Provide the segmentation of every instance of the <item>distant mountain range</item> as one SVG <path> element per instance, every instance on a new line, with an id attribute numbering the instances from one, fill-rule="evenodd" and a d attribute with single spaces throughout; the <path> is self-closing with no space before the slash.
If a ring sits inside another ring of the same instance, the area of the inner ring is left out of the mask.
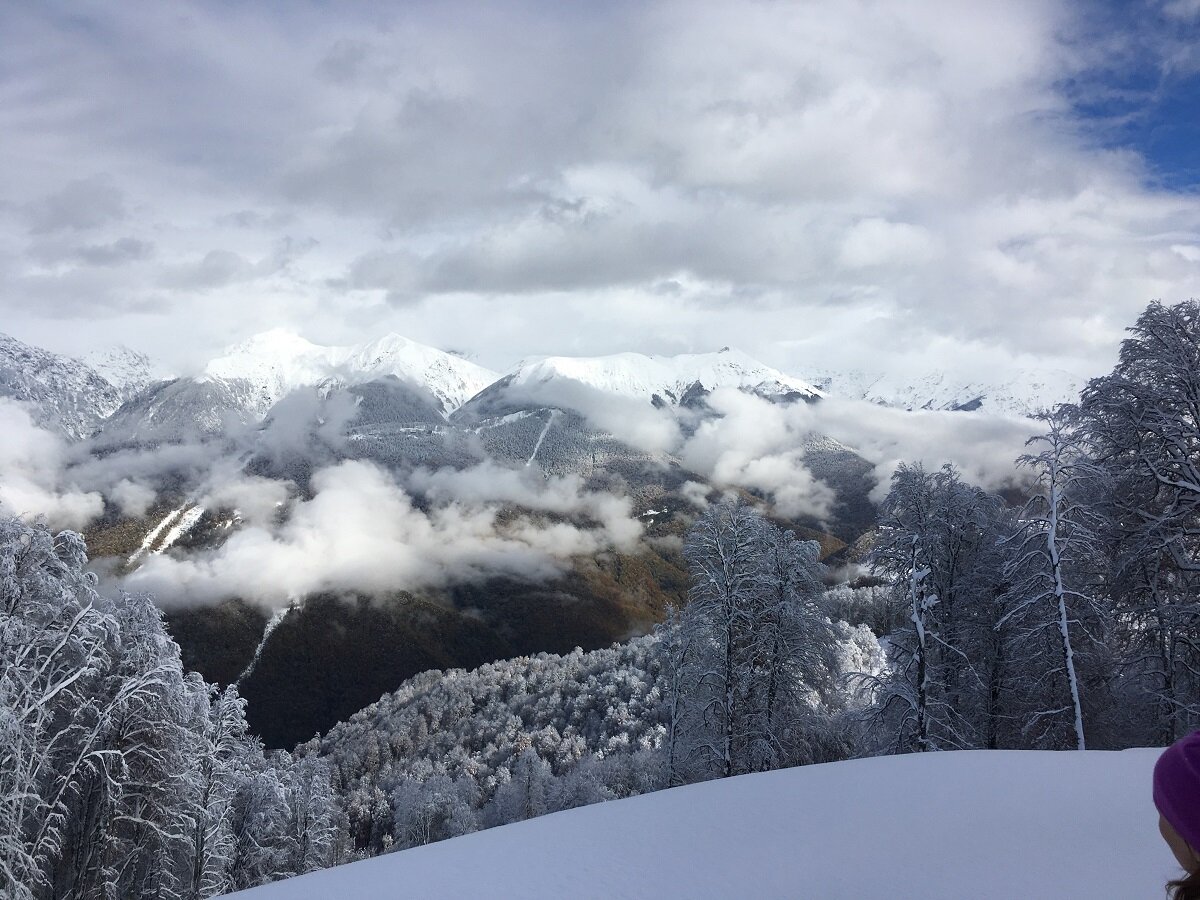
<path id="1" fill-rule="evenodd" d="M 881 405 L 912 410 L 917 409 L 972 411 L 1027 416 L 1077 398 L 1084 380 L 1064 370 L 1039 370 L 1019 369 L 994 380 L 962 379 L 938 371 L 913 378 L 901 378 L 889 373 L 854 370 L 813 372 L 812 382 L 832 396 L 863 400 Z"/>
<path id="2" fill-rule="evenodd" d="M 132 398 L 154 384 L 174 377 L 167 369 L 147 355 L 122 345 L 102 350 L 91 351 L 83 357 L 81 361 L 118 389 L 123 402 Z"/>
<path id="3" fill-rule="evenodd" d="M 314 387 L 325 395 L 385 380 L 445 422 L 470 402 L 474 414 L 535 407 L 554 400 L 566 406 L 579 386 L 603 395 L 647 402 L 659 407 L 688 407 L 716 388 L 732 387 L 774 400 L 817 400 L 824 396 L 852 398 L 898 408 L 977 411 L 1024 416 L 1077 396 L 1082 380 L 1066 372 L 1022 370 L 993 381 L 962 379 L 936 372 L 913 378 L 857 370 L 815 371 L 802 378 L 773 369 L 736 350 L 663 357 L 629 353 L 598 357 L 539 357 L 523 361 L 507 373 L 496 373 L 461 357 L 392 334 L 356 346 L 320 346 L 285 330 L 272 330 L 235 345 L 193 377 L 174 378 L 145 354 L 123 347 L 93 353 L 81 360 L 55 354 L 0 334 L 0 394 L 33 403 L 40 423 L 76 440 L 103 432 L 120 440 L 183 429 L 217 433 L 233 423 L 252 424 L 263 420 L 278 401 L 299 388 Z"/>
<path id="4" fill-rule="evenodd" d="M 559 382 L 575 382 L 610 395 L 648 402 L 655 406 L 685 406 L 718 387 L 733 387 L 772 399 L 819 399 L 823 394 L 810 384 L 771 368 L 738 351 L 725 348 L 714 353 L 686 354 L 668 357 L 647 356 L 635 353 L 623 353 L 599 357 L 546 357 L 526 360 L 488 389 L 493 390 L 501 386 L 508 391 L 528 390 Z"/>
<path id="5" fill-rule="evenodd" d="M 330 725 L 425 668 L 475 665 L 516 654 L 600 647 L 646 629 L 687 591 L 679 540 L 703 499 L 728 486 L 671 443 L 641 440 L 641 419 L 685 439 L 721 415 L 708 400 L 718 389 L 740 390 L 784 407 L 844 396 L 898 407 L 1023 412 L 1072 395 L 1064 379 L 1023 375 L 1000 386 L 962 385 L 938 376 L 912 384 L 851 373 L 800 378 L 771 368 L 734 349 L 666 357 L 626 353 L 594 358 L 538 357 L 498 374 L 458 356 L 393 335 L 350 348 L 319 346 L 286 331 L 270 331 L 235 346 L 190 377 L 168 377 L 150 358 L 123 347 L 79 361 L 0 336 L 0 395 L 29 403 L 38 423 L 80 444 L 72 458 L 91 458 L 91 473 L 112 472 L 111 484 L 88 484 L 105 498 L 104 514 L 86 533 L 92 556 L 111 578 L 120 579 L 162 554 L 185 561 L 213 554 L 244 527 L 241 509 L 202 497 L 220 493 L 219 477 L 275 484 L 278 526 L 285 527 L 296 504 L 314 499 L 314 474 L 346 461 L 369 461 L 405 485 L 416 508 L 427 509 L 438 500 L 421 493 L 419 472 L 475 473 L 491 491 L 498 472 L 528 473 L 524 491 L 563 475 L 572 492 L 615 496 L 643 533 L 636 547 L 565 559 L 561 574 L 548 580 L 499 575 L 361 597 L 336 586 L 302 598 L 272 618 L 253 595 L 175 610 L 168 617 L 189 665 L 220 683 L 239 679 L 256 730 L 273 746 L 286 746 Z M 804 537 L 820 541 L 826 558 L 853 560 L 874 520 L 874 466 L 839 441 L 813 434 L 785 449 L 802 472 L 835 499 L 824 514 L 798 514 L 788 524 Z M 487 499 L 497 530 L 514 520 L 531 529 L 574 528 L 591 534 L 599 525 L 593 512 L 524 507 L 530 500 L 519 492 Z M 743 483 L 744 495 L 763 502 L 777 488 Z M 169 585 L 155 589 L 167 608 L 181 604 Z M 150 498 L 140 508 L 128 500 L 140 491 Z M 791 466 L 790 457 L 775 456 L 772 466 Z"/>

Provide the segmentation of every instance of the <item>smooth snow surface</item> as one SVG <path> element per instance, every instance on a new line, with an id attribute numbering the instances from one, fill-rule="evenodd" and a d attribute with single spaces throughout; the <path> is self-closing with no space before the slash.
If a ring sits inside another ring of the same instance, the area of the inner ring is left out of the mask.
<path id="1" fill-rule="evenodd" d="M 648 356 L 636 353 L 622 353 L 600 357 L 549 357 L 523 362 L 512 374 L 512 384 L 516 386 L 541 384 L 558 379 L 572 380 L 611 394 L 648 401 L 656 395 L 664 402 L 673 405 L 679 403 L 688 388 L 698 383 L 710 391 L 720 387 L 731 387 L 754 390 L 767 395 L 795 393 L 805 397 L 819 397 L 821 392 L 810 384 L 762 364 L 740 351 L 727 349 L 720 352 L 671 356 Z"/>
<path id="2" fill-rule="evenodd" d="M 460 357 L 415 342 L 394 334 L 357 346 L 319 346 L 287 330 L 277 329 L 259 334 L 227 350 L 225 355 L 210 362 L 203 373 L 208 378 L 245 380 L 259 390 L 264 411 L 295 388 L 328 384 L 356 384 L 391 375 L 426 388 L 441 402 L 446 413 L 451 412 L 497 379 L 497 374 Z"/>
<path id="3" fill-rule="evenodd" d="M 1178 872 L 1159 835 L 1149 787 L 1157 749 L 1116 753 L 996 751 L 947 752 L 861 760 L 773 772 L 690 786 L 565 812 L 283 881 L 237 894 L 246 900 L 291 900 L 507 897 L 664 898 L 913 898 L 917 900 L 1132 900 L 1162 897 L 1165 880 Z"/>

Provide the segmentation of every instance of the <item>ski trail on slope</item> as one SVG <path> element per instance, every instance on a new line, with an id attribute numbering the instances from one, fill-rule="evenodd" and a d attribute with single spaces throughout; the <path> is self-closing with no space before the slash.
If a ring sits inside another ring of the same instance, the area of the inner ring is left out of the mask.
<path id="1" fill-rule="evenodd" d="M 205 512 L 205 507 L 197 505 L 187 509 L 178 519 L 174 525 L 167 533 L 159 546 L 150 552 L 162 553 L 193 528 L 200 520 Z"/>
<path id="2" fill-rule="evenodd" d="M 253 672 L 260 658 L 264 647 L 271 635 L 291 610 L 293 606 L 288 606 L 273 612 L 264 629 L 263 634 L 253 654 L 252 658 L 233 684 L 238 685 Z"/>
<path id="3" fill-rule="evenodd" d="M 530 458 L 525 464 L 527 468 L 534 462 L 543 443 L 558 414 L 558 410 L 551 410 L 550 415 L 545 425 L 538 438 Z"/>
<path id="4" fill-rule="evenodd" d="M 150 554 L 158 554 L 163 552 L 191 530 L 200 520 L 206 511 L 202 505 L 191 505 L 190 499 L 178 508 L 173 510 L 156 525 L 144 538 L 140 547 L 128 558 L 126 565 L 131 566 Z"/>
<path id="5" fill-rule="evenodd" d="M 173 510 L 156 525 L 144 538 L 141 545 L 127 560 L 127 565 L 131 565 L 150 552 L 151 548 L 160 535 L 185 511 L 185 505 Z"/>

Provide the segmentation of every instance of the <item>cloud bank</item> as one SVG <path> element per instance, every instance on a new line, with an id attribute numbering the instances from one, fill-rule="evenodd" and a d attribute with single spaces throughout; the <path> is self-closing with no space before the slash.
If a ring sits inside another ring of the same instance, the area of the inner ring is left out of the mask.
<path id="1" fill-rule="evenodd" d="M 679 352 L 733 344 L 786 371 L 862 366 L 891 369 L 1023 364 L 1094 374 L 1108 366 L 1122 329 L 1148 300 L 1200 295 L 1200 203 L 1155 167 L 1136 135 L 1161 133 L 1160 99 L 1195 75 L 1200 22 L 1177 3 L 1145 2 L 1135 17 L 1064 0 L 958 4 L 927 0 L 898 4 L 843 0 L 798 4 L 714 0 L 592 4 L 451 2 L 440 4 L 233 5 L 128 3 L 68 10 L 53 4 L 7 4 L 0 13 L 5 103 L 0 110 L 0 321 L 20 338 L 70 353 L 120 339 L 186 369 L 247 334 L 283 324 L 325 343 L 353 343 L 391 329 L 434 345 L 462 348 L 497 370 L 533 353 Z"/>
<path id="2" fill-rule="evenodd" d="M 629 402 L 634 409 L 613 429 L 613 410 L 624 405 L 581 384 L 575 390 L 562 378 L 538 398 L 548 402 L 570 401 L 595 429 L 605 431 L 651 454 L 668 453 L 717 486 L 744 488 L 764 494 L 781 516 L 827 519 L 837 498 L 834 489 L 812 473 L 805 459 L 809 446 L 831 437 L 872 464 L 876 486 L 870 499 L 878 503 L 886 494 L 891 475 L 900 461 L 919 462 L 933 468 L 952 462 L 966 477 L 991 491 L 1007 487 L 1019 480 L 1014 461 L 1023 452 L 1026 439 L 1041 429 L 1033 419 L 984 413 L 889 408 L 863 401 L 827 397 L 815 403 L 778 404 L 734 388 L 719 388 L 706 399 L 715 416 L 702 416 L 690 410 L 654 409 L 650 404 Z M 702 491 L 690 487 L 684 494 L 692 502 L 703 506 Z"/>
<path id="3" fill-rule="evenodd" d="M 54 529 L 82 529 L 103 513 L 103 499 L 99 493 L 81 489 L 66 473 L 68 449 L 62 438 L 35 425 L 24 405 L 0 396 L 0 477 L 0 513 L 44 519 Z M 128 487 L 118 487 L 127 502 L 136 503 Z"/>
<path id="4" fill-rule="evenodd" d="M 105 513 L 105 498 L 125 517 L 143 517 L 168 497 L 215 511 L 236 511 L 240 524 L 217 549 L 151 555 L 124 581 L 129 588 L 153 590 L 165 604 L 208 602 L 235 596 L 278 605 L 323 590 L 375 593 L 436 586 L 498 574 L 543 579 L 563 571 L 573 556 L 635 551 L 644 532 L 628 497 L 589 489 L 580 475 L 546 477 L 535 467 L 507 467 L 488 460 L 469 467 L 391 473 L 369 462 L 339 460 L 343 430 L 354 409 L 297 396 L 279 403 L 262 429 L 235 434 L 223 441 L 128 448 L 91 455 L 87 444 L 68 447 L 60 438 L 34 425 L 24 406 L 0 399 L 0 506 L 5 512 L 43 517 L 55 528 L 85 529 Z M 838 399 L 781 405 L 726 387 L 708 396 L 713 417 L 689 409 L 671 410 L 560 384 L 541 401 L 574 402 L 595 429 L 610 431 L 653 456 L 672 455 L 716 488 L 743 488 L 762 494 L 782 517 L 828 520 L 838 497 L 808 466 L 807 450 L 829 437 L 856 451 L 874 467 L 876 501 L 886 493 L 891 472 L 900 461 L 919 461 L 932 468 L 950 461 L 985 488 L 996 489 L 1015 482 L 1014 460 L 1038 425 L 1030 420 L 958 412 L 906 411 Z M 294 463 L 310 475 L 299 486 L 280 474 L 268 478 L 247 470 L 247 460 L 260 459 L 281 473 Z M 709 487 L 689 481 L 681 495 L 699 509 L 706 504 Z"/>
<path id="5" fill-rule="evenodd" d="M 369 462 L 345 461 L 317 472 L 312 478 L 312 498 L 295 501 L 281 525 L 270 524 L 257 515 L 213 552 L 194 552 L 186 557 L 153 555 L 124 581 L 128 588 L 150 590 L 165 606 L 240 597 L 278 606 L 318 591 L 351 591 L 377 595 L 498 575 L 544 580 L 562 572 L 571 556 L 595 554 L 611 548 L 630 549 L 641 535 L 641 525 L 631 518 L 628 501 L 608 495 L 587 494 L 577 478 L 553 479 L 540 491 L 529 476 L 489 466 L 467 472 L 420 472 L 415 480 L 429 492 L 430 506 L 423 510 L 391 475 Z M 565 520 L 535 521 L 524 515 L 504 515 L 504 506 L 515 503 L 563 515 L 584 515 L 600 523 L 589 528 Z"/>

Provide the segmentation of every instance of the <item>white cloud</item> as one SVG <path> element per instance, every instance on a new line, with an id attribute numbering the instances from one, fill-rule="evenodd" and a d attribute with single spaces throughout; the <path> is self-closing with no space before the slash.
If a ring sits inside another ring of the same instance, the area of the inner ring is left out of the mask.
<path id="1" fill-rule="evenodd" d="M 1016 483 L 1015 458 L 1024 451 L 1025 440 L 1040 430 L 1038 423 L 1028 419 L 989 414 L 926 410 L 909 411 L 880 407 L 865 401 L 828 400 L 811 406 L 790 408 L 787 415 L 794 430 L 808 430 L 829 436 L 849 446 L 873 464 L 878 483 L 872 499 L 879 502 L 886 493 L 890 476 L 900 462 L 920 462 L 930 469 L 952 462 L 962 471 L 965 478 L 989 490 L 996 490 Z"/>
<path id="2" fill-rule="evenodd" d="M 792 517 L 806 515 L 822 519 L 828 515 L 836 496 L 831 488 L 815 478 L 803 464 L 805 432 L 795 430 L 786 409 L 733 389 L 718 389 L 708 400 L 721 417 L 704 421 L 680 448 L 679 455 L 684 464 L 721 485 L 734 485 L 767 492 L 781 515 Z"/>
<path id="3" fill-rule="evenodd" d="M 509 387 L 505 393 L 514 403 L 551 406 L 575 410 L 583 414 L 597 429 L 608 432 L 619 440 L 651 452 L 664 452 L 678 445 L 681 435 L 678 419 L 671 411 L 657 409 L 643 400 L 611 394 L 570 378 L 555 378 L 541 382 L 536 382 Z"/>
<path id="4" fill-rule="evenodd" d="M 885 265 L 905 266 L 923 264 L 938 258 L 942 254 L 939 242 L 923 227 L 893 222 L 878 218 L 866 218 L 854 224 L 847 233 L 840 250 L 840 261 L 845 267 L 853 269 Z"/>
<path id="5" fill-rule="evenodd" d="M 156 491 L 152 488 L 125 478 L 114 485 L 109 495 L 117 505 L 123 515 L 138 518 L 144 516 L 156 499 Z"/>
<path id="6" fill-rule="evenodd" d="M 878 501 L 886 494 L 890 476 L 900 462 L 921 462 L 932 469 L 951 462 L 969 479 L 992 491 L 1016 483 L 1015 459 L 1024 451 L 1025 440 L 1041 428 L 1035 420 L 992 413 L 895 409 L 868 402 L 831 397 L 815 403 L 777 404 L 732 388 L 719 388 L 707 400 L 718 416 L 701 420 L 691 432 L 676 431 L 676 442 L 665 448 L 656 441 L 635 445 L 650 452 L 673 452 L 684 465 L 722 487 L 742 487 L 763 492 L 781 515 L 827 518 L 837 497 L 833 488 L 812 474 L 805 463 L 806 446 L 817 439 L 831 438 L 852 449 L 873 465 L 877 483 L 872 499 Z M 706 505 L 704 486 L 691 482 L 683 488 L 684 498 L 699 506 Z M 584 407 L 582 411 L 598 429 L 606 427 Z"/>
<path id="7" fill-rule="evenodd" d="M 293 487 L 290 482 L 246 475 L 233 465 L 216 467 L 201 494 L 200 504 L 209 509 L 231 509 L 240 515 L 243 522 L 253 526 L 270 526 L 292 495 Z"/>
<path id="8" fill-rule="evenodd" d="M 81 490 L 63 474 L 67 446 L 58 436 L 35 425 L 26 409 L 19 403 L 0 396 L 0 487 L 0 510 L 12 515 L 44 519 L 51 528 L 81 530 L 103 513 L 103 500 L 99 493 Z"/>
<path id="9" fill-rule="evenodd" d="M 608 543 L 626 552 L 633 550 L 642 532 L 642 527 L 632 516 L 632 500 L 603 491 L 586 491 L 581 476 L 573 475 L 545 477 L 528 469 L 510 469 L 487 461 L 469 469 L 461 470 L 445 468 L 436 471 L 418 470 L 408 479 L 411 487 L 439 503 L 472 506 L 503 504 L 568 516 L 583 516 L 601 525 Z"/>
<path id="10" fill-rule="evenodd" d="M 1183 20 L 1193 20 L 1200 16 L 1200 0 L 1171 0 L 1163 5 L 1163 12 L 1170 17 Z"/>
<path id="11" fill-rule="evenodd" d="M 708 507 L 709 503 L 708 496 L 710 492 L 710 488 L 706 485 L 702 483 L 688 480 L 682 485 L 679 490 L 680 495 L 688 502 L 700 509 L 704 509 Z"/>
<path id="12" fill-rule="evenodd" d="M 0 12 L 8 44 L 0 164 L 10 205 L 0 209 L 0 306 L 7 329 L 28 340 L 73 352 L 119 338 L 186 367 L 249 332 L 286 324 L 327 342 L 352 342 L 392 328 L 431 343 L 466 348 L 501 370 L 529 354 L 699 350 L 731 343 L 778 366 L 903 365 L 912 347 L 937 344 L 941 365 L 971 360 L 978 348 L 1095 374 L 1110 363 L 1117 335 L 1147 301 L 1200 295 L 1200 271 L 1184 251 L 1200 227 L 1196 198 L 1148 187 L 1142 159 L 1095 139 L 1064 92 L 1135 48 L 1185 67 L 1183 48 L 1129 20 L 1129 33 L 1099 35 L 1085 8 L 1063 2 L 984 4 L 833 2 L 806 4 L 659 1 L 634 5 L 408 4 L 381 10 L 342 4 L 280 14 L 269 7 L 189 5 L 182 29 L 175 9 L 110 6 L 63 17 L 53 6 L 13 5 Z M 1191 0 L 1178 0 L 1161 11 L 1191 22 Z"/>
<path id="13" fill-rule="evenodd" d="M 641 533 L 641 526 L 629 517 L 629 502 L 613 496 L 587 494 L 574 477 L 549 481 L 542 490 L 522 474 L 490 466 L 480 471 L 418 473 L 415 479 L 433 502 L 424 512 L 389 474 L 368 462 L 348 461 L 317 471 L 312 478 L 312 497 L 295 501 L 281 525 L 260 514 L 249 518 L 218 550 L 180 557 L 154 555 L 125 580 L 128 588 L 152 590 L 164 605 L 211 601 L 234 596 L 277 605 L 320 591 L 356 591 L 374 595 L 500 574 L 540 579 L 560 573 L 573 555 L 592 555 L 610 548 L 629 549 Z M 500 517 L 506 503 L 521 503 L 533 510 L 584 515 L 600 523 L 594 528 L 563 521 L 533 522 L 526 516 Z M 260 482 L 242 481 L 231 497 L 244 505 L 247 490 L 258 495 L 267 488 Z"/>

